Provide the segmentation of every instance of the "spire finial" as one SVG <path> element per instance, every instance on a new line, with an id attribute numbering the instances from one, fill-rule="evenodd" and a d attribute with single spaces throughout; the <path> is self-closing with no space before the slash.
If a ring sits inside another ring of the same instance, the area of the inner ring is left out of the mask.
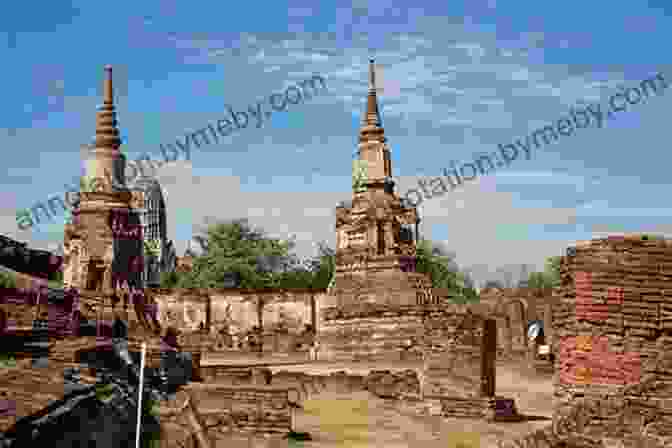
<path id="1" fill-rule="evenodd" d="M 379 126 L 382 124 L 380 118 L 378 107 L 375 79 L 375 67 L 374 60 L 372 57 L 369 61 L 369 90 L 366 109 L 363 119 L 363 123 L 366 125 Z"/>
<path id="2" fill-rule="evenodd" d="M 370 59 L 369 62 L 370 62 L 369 71 L 369 88 L 371 91 L 375 91 L 376 87 L 375 82 L 375 63 L 374 59 Z"/>
<path id="3" fill-rule="evenodd" d="M 116 115 L 113 96 L 112 73 L 112 65 L 104 65 L 105 72 L 103 86 L 103 104 L 100 108 L 97 117 L 95 148 L 105 148 L 117 151 L 122 142 L 119 136 L 119 131 L 117 127 Z"/>
<path id="4" fill-rule="evenodd" d="M 104 87 L 104 103 L 109 104 L 113 104 L 113 96 L 112 73 L 112 65 L 105 65 L 104 70 L 105 70 Z"/>

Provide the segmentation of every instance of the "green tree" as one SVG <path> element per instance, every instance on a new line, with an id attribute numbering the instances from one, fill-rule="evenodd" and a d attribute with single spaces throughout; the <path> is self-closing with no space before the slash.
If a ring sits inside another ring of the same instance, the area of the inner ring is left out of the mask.
<path id="1" fill-rule="evenodd" d="M 160 274 L 160 288 L 176 288 L 180 280 L 180 273 L 173 271 L 168 272 L 164 272 Z"/>
<path id="2" fill-rule="evenodd" d="M 546 289 L 550 287 L 549 277 L 545 273 L 539 272 L 531 272 L 528 277 L 527 286 L 532 289 Z"/>
<path id="3" fill-rule="evenodd" d="M 474 283 L 471 277 L 468 273 L 460 272 L 459 275 L 461 279 L 461 296 L 455 299 L 456 302 L 469 303 L 478 302 L 480 299 L 479 295 L 474 285 Z"/>
<path id="4" fill-rule="evenodd" d="M 544 272 L 534 272 L 530 273 L 527 282 L 529 287 L 533 289 L 544 290 L 551 289 L 560 285 L 560 268 L 561 256 L 553 256 L 546 259 Z"/>
<path id="5" fill-rule="evenodd" d="M 326 289 L 333 277 L 335 272 L 336 258 L 336 253 L 334 249 L 330 247 L 324 241 L 319 243 L 318 242 L 317 255 L 308 262 L 309 270 L 312 274 L 311 287 L 314 289 Z"/>
<path id="6" fill-rule="evenodd" d="M 227 274 L 235 272 L 240 275 L 240 288 L 263 288 L 278 287 L 282 280 L 282 276 L 298 263 L 289 253 L 294 247 L 294 242 L 271 238 L 263 230 L 253 228 L 245 218 L 228 222 L 217 222 L 209 224 L 202 235 L 197 235 L 194 239 L 201 249 L 201 253 L 195 257 L 193 270 L 180 277 L 180 287 L 207 288 L 221 287 Z"/>
<path id="7" fill-rule="evenodd" d="M 549 282 L 552 287 L 560 286 L 560 267 L 562 256 L 551 256 L 546 259 L 545 270 L 544 272 L 547 277 Z"/>
<path id="8" fill-rule="evenodd" d="M 292 255 L 288 264 L 279 272 L 268 274 L 276 279 L 274 283 L 278 288 L 287 289 L 302 289 L 311 288 L 313 285 L 314 274 L 309 263 L 300 260 L 294 255 Z"/>
<path id="9" fill-rule="evenodd" d="M 449 290 L 455 302 L 478 301 L 478 295 L 473 286 L 473 282 L 470 276 L 466 273 L 460 272 L 459 267 L 455 261 L 455 254 L 446 250 L 445 247 L 439 245 L 428 240 L 421 240 L 417 246 L 416 255 L 416 268 L 417 272 L 426 274 L 430 277 L 433 288 L 439 288 Z"/>
<path id="10" fill-rule="evenodd" d="M 16 288 L 16 279 L 14 275 L 8 272 L 4 271 L 0 271 L 0 288 Z"/>

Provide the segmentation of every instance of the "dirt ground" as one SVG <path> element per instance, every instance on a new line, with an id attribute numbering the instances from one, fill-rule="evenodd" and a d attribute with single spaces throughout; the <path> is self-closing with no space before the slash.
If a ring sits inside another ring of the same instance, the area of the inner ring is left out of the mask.
<path id="1" fill-rule="evenodd" d="M 252 439 L 241 437 L 216 445 L 229 448 L 281 448 L 410 448 L 496 448 L 498 441 L 522 435 L 550 424 L 552 413 L 552 376 L 548 374 L 541 375 L 531 374 L 515 366 L 497 365 L 497 395 L 515 398 L 519 412 L 528 417 L 527 421 L 516 423 L 486 423 L 481 421 L 405 415 L 394 401 L 377 398 L 365 391 L 347 393 L 323 392 L 306 400 L 303 404 L 304 410 L 298 410 L 295 416 L 295 431 L 309 432 L 313 441 L 294 441 L 271 439 Z"/>

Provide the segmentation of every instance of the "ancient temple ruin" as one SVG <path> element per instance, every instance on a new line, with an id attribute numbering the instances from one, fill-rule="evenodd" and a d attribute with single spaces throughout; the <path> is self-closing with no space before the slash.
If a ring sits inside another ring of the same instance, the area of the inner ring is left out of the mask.
<path id="1" fill-rule="evenodd" d="M 427 276 L 415 272 L 415 252 L 419 219 L 416 209 L 405 204 L 394 191 L 390 153 L 381 123 L 377 99 L 373 61 L 371 60 L 368 101 L 359 135 L 358 156 L 353 174 L 353 197 L 350 204 L 341 204 L 336 210 L 337 245 L 335 279 L 329 294 L 321 304 L 321 318 L 319 332 L 321 359 L 370 359 L 398 359 L 422 334 L 422 319 L 419 311 L 424 303 L 431 299 L 431 284 Z"/>
<path id="2" fill-rule="evenodd" d="M 115 108 L 113 98 L 112 67 L 105 66 L 104 102 L 97 114 L 95 148 L 91 152 L 86 168 L 86 176 L 83 180 L 78 204 L 72 209 L 72 223 L 66 224 L 64 235 L 64 284 L 83 290 L 111 291 L 123 282 L 140 288 L 143 259 L 142 229 L 140 221 L 132 206 L 134 193 L 126 189 L 124 177 L 125 156 L 119 149 L 122 143 L 117 125 Z"/>

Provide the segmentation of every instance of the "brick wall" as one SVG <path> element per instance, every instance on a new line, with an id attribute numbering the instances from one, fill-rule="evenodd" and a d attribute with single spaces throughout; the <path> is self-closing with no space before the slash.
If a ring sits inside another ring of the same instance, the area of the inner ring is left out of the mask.
<path id="1" fill-rule="evenodd" d="M 249 432 L 274 433 L 281 434 L 288 433 L 293 427 L 293 412 L 289 402 L 296 393 L 287 388 L 270 386 L 236 386 L 217 384 L 204 384 L 192 383 L 185 387 L 194 400 L 209 435 L 216 439 L 223 438 L 232 431 Z"/>
<path id="2" fill-rule="evenodd" d="M 555 422 L 574 411 L 580 399 L 586 401 L 580 421 L 570 432 L 597 440 L 603 436 L 627 440 L 646 436 L 651 444 L 656 437 L 672 437 L 672 326 L 669 317 L 672 310 L 672 242 L 663 240 L 644 240 L 637 236 L 590 240 L 570 249 L 561 266 L 562 285 L 553 292 L 560 303 L 554 307 L 553 326 L 557 351 L 555 383 Z"/>
<path id="3" fill-rule="evenodd" d="M 149 294 L 157 300 L 159 307 L 159 318 L 163 327 L 172 325 L 184 332 L 198 331 L 201 321 L 207 327 L 210 323 L 210 333 L 214 338 L 209 349 L 215 351 L 228 348 L 218 345 L 218 341 L 224 343 L 222 332 L 227 327 L 231 334 L 238 336 L 250 331 L 259 321 L 259 309 L 257 304 L 260 299 L 264 304 L 262 311 L 263 326 L 267 333 L 263 349 L 272 351 L 289 350 L 293 344 L 289 337 L 278 341 L 270 336 L 281 321 L 286 328 L 286 334 L 296 336 L 301 335 L 307 324 L 316 326 L 316 305 L 321 299 L 323 292 L 303 290 L 292 291 L 284 290 L 252 290 L 220 289 L 182 290 L 154 289 Z"/>
<path id="4" fill-rule="evenodd" d="M 420 391 L 419 372 L 412 369 L 396 372 L 392 372 L 388 370 L 370 370 L 367 375 L 359 375 L 347 373 L 343 371 L 320 375 L 309 375 L 304 373 L 283 371 L 272 373 L 270 369 L 264 368 L 241 367 L 237 368 L 224 365 L 202 367 L 206 383 L 214 382 L 234 386 L 269 385 L 297 390 L 298 398 L 302 401 L 310 396 L 324 391 L 344 393 L 367 390 L 376 396 L 387 398 L 397 398 L 420 397 Z"/>
<path id="5" fill-rule="evenodd" d="M 422 381 L 422 394 L 429 402 L 436 401 L 436 412 L 446 416 L 476 418 L 484 416 L 488 403 L 488 397 L 483 394 L 483 383 L 491 380 L 494 396 L 494 361 L 496 354 L 494 347 L 491 353 L 486 353 L 483 347 L 483 332 L 486 319 L 484 313 L 488 311 L 482 306 L 465 305 L 448 305 L 428 312 L 425 321 L 426 332 L 424 369 Z M 492 370 L 487 370 L 484 357 L 489 357 L 492 364 Z"/>
<path id="6" fill-rule="evenodd" d="M 425 356 L 423 386 L 423 395 L 446 395 L 465 398 L 479 396 L 481 384 L 481 358 L 482 318 L 469 312 L 470 307 L 466 305 L 450 305 L 443 308 L 438 308 L 429 312 L 425 319 Z"/>

